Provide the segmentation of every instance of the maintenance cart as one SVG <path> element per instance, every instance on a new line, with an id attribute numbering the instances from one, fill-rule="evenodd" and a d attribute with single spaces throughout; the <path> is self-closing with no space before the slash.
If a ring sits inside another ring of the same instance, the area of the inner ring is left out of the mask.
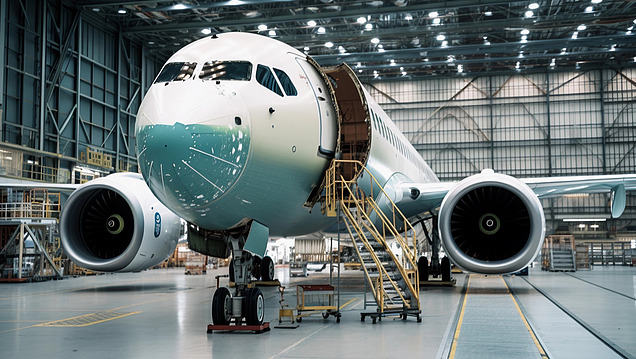
<path id="1" fill-rule="evenodd" d="M 322 313 L 323 318 L 325 319 L 332 315 L 336 318 L 336 322 L 339 323 L 340 321 L 341 314 L 337 305 L 337 301 L 335 297 L 335 290 L 334 286 L 325 284 L 319 285 L 297 285 L 297 322 L 301 322 L 302 318 L 313 314 Z"/>

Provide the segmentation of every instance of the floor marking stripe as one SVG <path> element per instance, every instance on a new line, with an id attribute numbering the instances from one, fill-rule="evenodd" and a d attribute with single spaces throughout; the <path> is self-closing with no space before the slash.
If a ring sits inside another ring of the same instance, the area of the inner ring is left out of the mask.
<path id="1" fill-rule="evenodd" d="M 110 310 L 111 311 L 102 311 L 69 318 L 59 320 L 36 325 L 36 326 L 53 327 L 84 327 L 129 316 L 135 314 L 141 313 L 141 311 L 129 312 L 118 312 Z"/>
<path id="2" fill-rule="evenodd" d="M 540 354 L 542 358 L 548 358 L 548 357 L 543 347 L 534 332 L 534 331 L 529 324 L 526 317 L 522 311 L 515 297 L 509 287 L 507 283 L 503 277 L 501 277 L 502 281 L 503 281 L 506 288 L 524 324 Z"/>
<path id="3" fill-rule="evenodd" d="M 569 317 L 572 319 L 594 336 L 623 358 L 636 359 L 636 357 L 632 355 L 595 329 L 589 324 L 577 316 L 565 306 L 563 305 L 551 296 L 545 291 L 534 284 L 524 277 L 519 277 L 522 279 L 539 293 L 552 303 Z"/>
<path id="4" fill-rule="evenodd" d="M 353 299 L 352 299 L 340 306 L 339 310 L 341 310 L 346 306 L 355 301 L 359 299 L 355 298 Z"/>
<path id="5" fill-rule="evenodd" d="M 449 355 L 449 359 L 454 359 L 457 348 L 457 344 L 462 324 L 468 296 L 468 292 L 471 278 L 473 274 L 469 274 L 466 288 L 466 292 L 464 297 L 460 314 L 456 329 L 453 337 L 453 341 L 451 346 L 451 350 Z"/>

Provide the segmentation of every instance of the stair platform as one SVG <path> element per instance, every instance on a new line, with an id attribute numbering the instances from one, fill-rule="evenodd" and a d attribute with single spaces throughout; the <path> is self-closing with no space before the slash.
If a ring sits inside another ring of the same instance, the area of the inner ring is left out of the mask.
<path id="1" fill-rule="evenodd" d="M 361 321 L 365 321 L 366 317 L 371 317 L 373 325 L 378 321 L 382 321 L 382 317 L 395 316 L 399 316 L 402 320 L 406 320 L 410 316 L 415 317 L 418 323 L 422 322 L 421 314 L 420 310 L 407 310 L 405 314 L 404 309 L 400 308 L 398 309 L 386 309 L 382 312 L 375 311 L 373 312 L 361 312 Z"/>

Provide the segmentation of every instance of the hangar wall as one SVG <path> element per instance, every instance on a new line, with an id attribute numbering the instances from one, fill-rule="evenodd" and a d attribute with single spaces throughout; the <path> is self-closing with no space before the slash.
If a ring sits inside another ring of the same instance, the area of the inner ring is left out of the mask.
<path id="1" fill-rule="evenodd" d="M 41 165 L 52 169 L 71 170 L 86 148 L 111 156 L 110 165 L 103 168 L 106 172 L 124 170 L 136 171 L 136 160 L 134 138 L 135 115 L 144 93 L 165 60 L 146 53 L 144 47 L 121 36 L 117 28 L 97 18 L 89 11 L 80 11 L 60 1 L 1 1 L 0 32 L 0 44 L 5 55 L 0 61 L 0 86 L 4 95 L 1 99 L 2 113 L 1 140 L 9 144 L 5 151 L 26 150 L 24 156 L 3 156 L 2 168 L 22 168 L 25 163 L 8 163 L 7 157 L 15 162 L 37 157 Z M 65 176 L 55 176 L 61 182 Z M 21 146 L 11 148 L 10 144 Z"/>
<path id="2" fill-rule="evenodd" d="M 366 87 L 442 180 L 454 181 L 476 173 L 485 168 L 519 177 L 528 177 L 636 173 L 636 101 L 636 69 L 605 69 L 571 72 L 548 71 L 544 73 L 466 77 L 434 77 L 429 80 L 373 82 Z M 560 225 L 562 217 L 587 214 L 609 214 L 606 195 L 593 195 L 583 198 L 564 198 L 544 201 L 549 229 L 553 230 Z M 611 221 L 605 226 L 607 230 L 624 230 L 636 217 L 634 196 L 630 196 L 624 217 L 619 221 Z"/>

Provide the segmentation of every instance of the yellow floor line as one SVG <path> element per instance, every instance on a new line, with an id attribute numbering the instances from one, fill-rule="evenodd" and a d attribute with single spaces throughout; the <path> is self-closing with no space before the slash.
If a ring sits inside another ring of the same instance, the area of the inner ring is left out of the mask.
<path id="1" fill-rule="evenodd" d="M 546 354 L 544 349 L 540 343 L 534 332 L 530 326 L 525 316 L 521 310 L 519 305 L 510 290 L 502 276 L 502 282 L 503 280 L 505 285 L 508 292 L 513 301 L 518 312 L 521 317 L 523 322 L 540 354 L 542 358 L 548 358 L 547 354 Z"/>
<path id="2" fill-rule="evenodd" d="M 341 310 L 346 306 L 353 302 L 359 300 L 355 298 L 353 299 L 352 299 L 340 306 L 339 310 Z"/>
<path id="3" fill-rule="evenodd" d="M 454 359 L 457 347 L 457 344 L 462 324 L 468 296 L 468 291 L 472 274 L 470 274 L 468 278 L 468 282 L 467 284 L 466 291 L 462 305 L 462 307 L 457 325 L 453 338 L 451 349 L 449 356 L 449 359 Z"/>
<path id="4" fill-rule="evenodd" d="M 132 312 L 128 313 L 116 313 L 120 315 L 116 315 L 108 318 L 108 313 L 113 311 L 105 311 L 101 312 L 97 312 L 69 318 L 54 321 L 40 324 L 35 326 L 56 327 L 84 327 L 113 320 L 122 318 L 131 315 L 141 313 L 141 311 Z M 105 314 L 106 318 L 101 319 L 97 320 L 91 320 L 91 317 L 95 317 L 104 316 Z M 80 324 L 70 324 L 71 321 L 76 321 Z M 89 321 L 82 323 L 80 322 L 85 319 Z"/>

